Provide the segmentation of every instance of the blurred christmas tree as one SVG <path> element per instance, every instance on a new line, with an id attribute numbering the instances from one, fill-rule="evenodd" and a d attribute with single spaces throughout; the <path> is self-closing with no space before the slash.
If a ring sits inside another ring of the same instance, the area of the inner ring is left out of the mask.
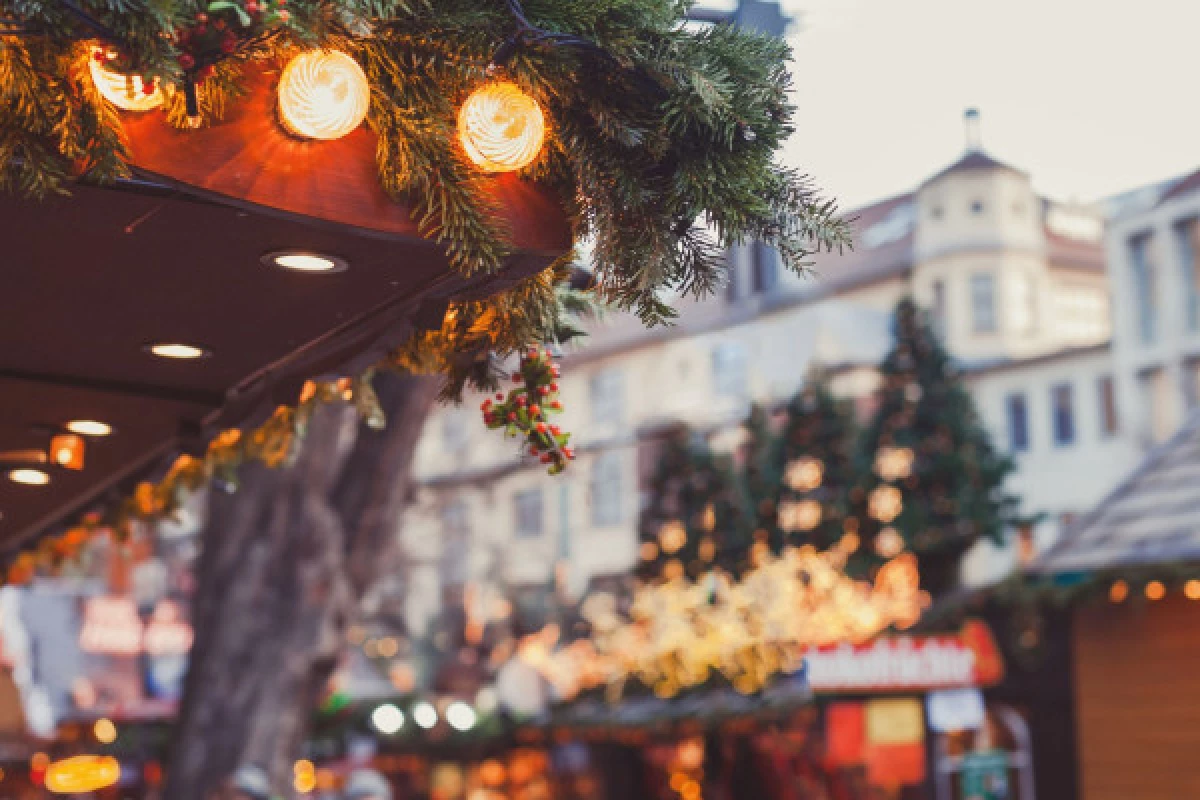
<path id="1" fill-rule="evenodd" d="M 877 410 L 860 437 L 856 463 L 861 483 L 850 494 L 853 515 L 860 521 L 859 567 L 877 564 L 907 549 L 919 558 L 922 587 L 936 595 L 955 586 L 962 554 L 983 536 L 999 543 L 1017 519 L 1018 499 L 1004 491 L 1004 480 L 1015 467 L 1011 460 L 994 449 L 973 404 L 948 355 L 913 302 L 907 298 L 898 304 L 893 321 L 894 345 L 880 367 L 881 379 Z"/>
<path id="2" fill-rule="evenodd" d="M 731 459 L 715 453 L 704 439 L 684 425 L 672 430 L 664 437 L 648 492 L 649 500 L 639 518 L 640 557 L 639 576 L 650 579 L 685 574 L 695 577 L 717 565 L 736 574 L 743 568 L 748 557 L 750 525 L 742 506 L 743 499 L 737 485 Z"/>
<path id="3" fill-rule="evenodd" d="M 763 471 L 771 475 L 775 526 L 780 543 L 797 544 L 810 543 L 824 550 L 840 539 L 845 531 L 849 508 L 848 493 L 855 484 L 853 450 L 854 420 L 847 402 L 834 398 L 822 373 L 813 373 L 787 406 L 784 422 L 770 454 L 770 468 Z"/>

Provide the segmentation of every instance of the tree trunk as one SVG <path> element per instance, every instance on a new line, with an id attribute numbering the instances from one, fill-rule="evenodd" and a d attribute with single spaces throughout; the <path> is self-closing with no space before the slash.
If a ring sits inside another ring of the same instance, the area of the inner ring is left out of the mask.
<path id="1" fill-rule="evenodd" d="M 290 797 L 292 769 L 312 711 L 335 666 L 348 624 L 357 616 L 359 602 L 397 542 L 400 521 L 411 487 L 411 463 L 417 440 L 438 392 L 435 379 L 381 373 L 374 382 L 388 422 L 384 431 L 374 431 L 361 424 L 349 404 L 331 404 L 315 412 L 293 463 L 274 469 L 251 463 L 239 469 L 239 487 L 233 493 L 211 488 L 192 616 L 196 634 L 164 797 L 174 800 L 203 800 L 241 765 L 256 765 L 266 770 L 277 794 Z"/>

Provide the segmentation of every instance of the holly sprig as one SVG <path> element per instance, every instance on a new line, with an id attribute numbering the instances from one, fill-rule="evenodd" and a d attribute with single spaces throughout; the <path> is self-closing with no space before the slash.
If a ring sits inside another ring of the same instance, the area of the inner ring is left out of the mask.
<path id="1" fill-rule="evenodd" d="M 521 437 L 529 455 L 548 465 L 548 473 L 554 475 L 563 472 L 576 453 L 568 445 L 570 435 L 548 421 L 549 417 L 562 412 L 563 406 L 558 398 L 560 369 L 549 350 L 530 349 L 521 357 L 517 370 L 512 373 L 511 380 L 518 385 L 507 393 L 500 392 L 480 404 L 484 423 L 490 429 L 503 429 L 506 436 L 513 438 Z"/>

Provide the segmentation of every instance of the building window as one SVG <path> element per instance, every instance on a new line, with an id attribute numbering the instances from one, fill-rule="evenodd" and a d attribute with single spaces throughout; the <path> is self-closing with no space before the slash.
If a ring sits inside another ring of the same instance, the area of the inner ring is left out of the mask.
<path id="1" fill-rule="evenodd" d="M 1138 376 L 1139 390 L 1147 424 L 1144 433 L 1153 444 L 1163 441 L 1173 432 L 1173 423 L 1170 412 L 1170 402 L 1167 373 L 1163 368 L 1157 367 L 1141 371 Z"/>
<path id="2" fill-rule="evenodd" d="M 531 489 L 517 492 L 514 496 L 515 528 L 516 536 L 520 538 L 532 538 L 541 537 L 543 530 L 543 506 L 542 493 L 540 489 Z"/>
<path id="3" fill-rule="evenodd" d="M 1052 404 L 1054 441 L 1056 445 L 1063 446 L 1072 444 L 1075 440 L 1075 424 L 1073 406 L 1072 388 L 1068 383 L 1052 388 Z"/>
<path id="4" fill-rule="evenodd" d="M 751 250 L 754 263 L 754 292 L 759 293 L 770 293 L 777 287 L 779 272 L 779 256 L 775 249 L 761 242 L 755 242 Z"/>
<path id="5" fill-rule="evenodd" d="M 1036 301 L 1033 280 L 1026 272 L 1014 272 L 1009 278 L 1008 284 L 1010 297 L 1007 306 L 1012 329 L 1015 333 L 1023 335 L 1030 335 L 1036 332 L 1037 326 Z"/>
<path id="6" fill-rule="evenodd" d="M 1192 358 L 1183 363 L 1183 372 L 1185 407 L 1189 412 L 1200 406 L 1200 359 Z"/>
<path id="7" fill-rule="evenodd" d="M 944 340 L 946 336 L 947 324 L 946 291 L 945 282 L 939 278 L 932 283 L 932 321 L 935 334 L 940 338 Z"/>
<path id="8" fill-rule="evenodd" d="M 970 208 L 972 213 L 976 215 L 982 214 L 985 208 L 984 202 L 982 200 L 976 199 L 971 204 Z"/>
<path id="9" fill-rule="evenodd" d="M 1189 332 L 1200 332 L 1200 219 L 1193 218 L 1178 225 L 1176 229 L 1180 261 L 1183 271 L 1185 314 L 1186 325 Z"/>
<path id="10" fill-rule="evenodd" d="M 996 332 L 996 318 L 994 276 L 990 273 L 978 273 L 972 275 L 970 279 L 970 287 L 973 325 L 975 332 L 980 333 Z"/>
<path id="11" fill-rule="evenodd" d="M 593 463 L 590 479 L 590 500 L 592 526 L 601 527 L 618 525 L 623 521 L 622 508 L 622 463 L 621 454 L 617 452 L 607 452 L 598 456 Z"/>
<path id="12" fill-rule="evenodd" d="M 1075 344 L 1081 344 L 1101 341 L 1109 337 L 1110 331 L 1107 294 L 1098 288 L 1068 284 L 1057 290 L 1053 296 L 1055 329 L 1061 338 Z"/>
<path id="13" fill-rule="evenodd" d="M 1006 403 L 1010 449 L 1015 452 L 1027 451 L 1029 447 L 1028 412 L 1026 398 L 1023 393 L 1014 393 L 1007 396 Z"/>
<path id="14" fill-rule="evenodd" d="M 620 369 L 608 368 L 595 373 L 591 377 L 589 383 L 589 393 L 592 421 L 597 424 L 620 425 L 624 417 L 624 374 Z"/>
<path id="15" fill-rule="evenodd" d="M 742 397 L 746 395 L 747 369 L 745 350 L 740 342 L 720 342 L 713 348 L 712 357 L 714 391 L 718 396 L 735 397 Z"/>
<path id="16" fill-rule="evenodd" d="M 1153 235 L 1148 233 L 1132 238 L 1130 245 L 1137 316 L 1138 332 L 1141 342 L 1145 344 L 1153 343 L 1157 337 L 1158 315 L 1158 269 L 1155 257 Z"/>
<path id="17" fill-rule="evenodd" d="M 1097 383 L 1101 426 L 1102 435 L 1110 436 L 1118 432 L 1118 421 L 1114 383 L 1111 375 L 1104 375 L 1099 378 Z"/>
<path id="18" fill-rule="evenodd" d="M 444 586 L 459 586 L 465 584 L 468 577 L 470 532 L 467 509 L 463 502 L 455 501 L 443 508 L 442 515 L 442 527 L 440 569 L 441 579 Z"/>

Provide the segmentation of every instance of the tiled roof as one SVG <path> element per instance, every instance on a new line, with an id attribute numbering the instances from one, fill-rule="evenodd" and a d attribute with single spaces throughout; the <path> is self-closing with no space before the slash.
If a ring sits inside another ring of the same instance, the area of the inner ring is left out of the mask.
<path id="1" fill-rule="evenodd" d="M 952 173 L 971 170 L 994 169 L 1000 169 L 1025 174 L 1021 169 L 1000 161 L 980 150 L 968 152 L 957 161 L 945 168 L 926 180 L 923 185 L 936 181 Z"/>
<path id="2" fill-rule="evenodd" d="M 1162 196 L 1159 201 L 1160 204 L 1177 197 L 1200 190 L 1200 168 L 1183 178 L 1176 183 L 1167 191 Z"/>
<path id="3" fill-rule="evenodd" d="M 1035 571 L 1050 573 L 1088 571 L 1128 565 L 1146 565 L 1174 561 L 1200 561 L 1200 458 L 1200 414 L 1194 414 L 1174 437 L 1151 452 L 1139 467 L 1086 517 L 1067 531 L 1062 540 L 1038 560 Z"/>
<path id="4" fill-rule="evenodd" d="M 913 265 L 914 225 L 908 225 L 907 230 L 894 237 L 870 247 L 870 237 L 863 234 L 908 212 L 915 203 L 915 194 L 910 192 L 892 197 L 849 212 L 846 216 L 850 221 L 855 249 L 837 253 L 822 253 L 813 257 L 813 269 L 823 284 L 835 283 L 839 286 L 852 286 L 906 273 Z"/>

